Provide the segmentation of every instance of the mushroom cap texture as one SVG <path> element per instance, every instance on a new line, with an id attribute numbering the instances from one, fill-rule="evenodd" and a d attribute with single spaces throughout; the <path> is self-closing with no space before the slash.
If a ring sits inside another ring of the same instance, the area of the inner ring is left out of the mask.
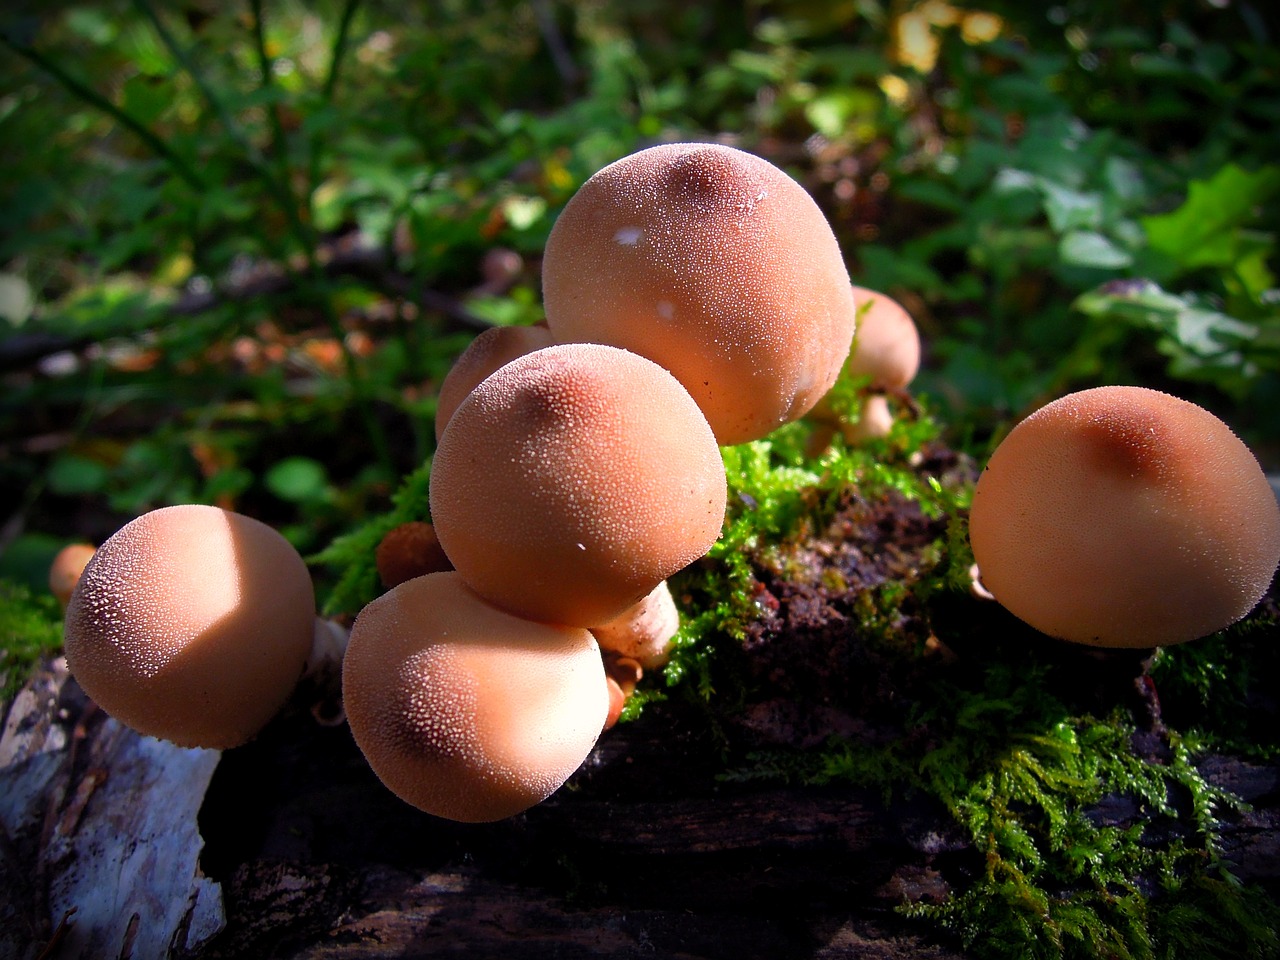
<path id="1" fill-rule="evenodd" d="M 584 629 L 539 624 L 506 614 L 478 598 L 455 572 L 427 575 L 401 584 L 363 608 L 353 627 L 343 667 L 344 702 L 352 734 L 378 778 L 401 799 L 428 813 L 458 821 L 487 822 L 515 815 L 548 797 L 582 764 L 602 731 L 608 708 L 608 692 L 600 651 L 592 635 Z"/>
<path id="2" fill-rule="evenodd" d="M 302 557 L 278 532 L 257 520 L 212 506 L 178 505 L 151 511 L 128 523 L 103 544 L 86 567 L 69 603 L 65 624 L 65 645 L 69 668 L 88 695 L 116 719 L 140 732 L 187 746 L 227 748 L 250 739 L 279 711 L 303 672 L 312 644 L 315 609 L 312 581 Z"/>
<path id="3" fill-rule="evenodd" d="M 609 621 L 653 590 L 660 582 L 707 552 L 721 533 L 726 501 L 726 482 L 722 458 L 708 424 L 681 385 L 657 364 L 621 349 L 595 344 L 566 344 L 545 348 L 512 361 L 477 386 L 455 413 L 441 439 L 432 467 L 429 507 L 441 546 L 467 584 L 489 602 L 528 619 L 586 627 Z"/>
<path id="4" fill-rule="evenodd" d="M 1255 457 L 1221 420 L 1199 406 L 1158 391 L 1134 387 L 1102 387 L 1071 394 L 1045 406 L 1018 424 L 995 450 L 975 489 L 970 518 L 970 539 L 985 587 L 1011 612 L 1044 633 L 1070 641 L 1105 647 L 1147 647 L 1188 641 L 1219 630 L 1246 615 L 1267 591 L 1280 559 L 1280 508 Z"/>
<path id="5" fill-rule="evenodd" d="M 503 365 L 518 357 L 538 349 L 551 345 L 555 342 L 549 329 L 544 325 L 493 327 L 478 334 L 457 359 L 441 383 L 438 395 L 435 422 L 435 436 L 438 441 L 456 409 L 474 387 Z"/>
<path id="6" fill-rule="evenodd" d="M 815 202 L 798 183 L 766 160 L 733 148 L 712 144 L 685 143 L 652 147 L 620 159 L 594 174 L 568 202 L 549 235 L 543 263 L 543 293 L 549 327 L 559 342 L 604 342 L 646 356 L 670 371 L 693 396 L 722 445 L 759 439 L 809 410 L 833 384 L 848 353 L 856 321 L 852 290 L 837 239 Z"/>
<path id="7" fill-rule="evenodd" d="M 900 390 L 909 385 L 919 371 L 921 348 L 919 332 L 909 313 L 896 301 L 876 291 L 854 286 L 854 295 L 859 307 L 870 299 L 870 305 L 859 318 L 856 335 L 845 369 L 849 375 L 870 377 L 874 389 Z"/>

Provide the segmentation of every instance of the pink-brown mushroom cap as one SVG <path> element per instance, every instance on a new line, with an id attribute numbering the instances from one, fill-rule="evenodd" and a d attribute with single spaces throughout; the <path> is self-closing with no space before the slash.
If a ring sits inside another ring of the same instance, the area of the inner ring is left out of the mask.
<path id="1" fill-rule="evenodd" d="M 457 359 L 441 384 L 438 395 L 435 423 L 435 434 L 438 442 L 455 410 L 475 386 L 503 365 L 518 357 L 552 344 L 554 340 L 546 324 L 528 326 L 494 327 L 480 333 Z"/>
<path id="2" fill-rule="evenodd" d="M 704 554 L 719 536 L 725 511 L 726 485 L 723 462 L 708 424 L 681 385 L 656 363 L 615 347 L 591 344 L 567 344 L 545 348 L 512 361 L 477 386 L 458 409 L 442 437 L 432 466 L 430 510 L 441 546 L 468 585 L 487 600 L 515 614 L 535 620 L 588 627 L 608 621 L 652 591 L 662 580 Z"/>
<path id="3" fill-rule="evenodd" d="M 51 562 L 48 580 L 49 588 L 64 611 L 85 567 L 96 551 L 96 547 L 86 543 L 73 543 L 61 548 Z"/>
<path id="4" fill-rule="evenodd" d="M 1280 560 L 1280 507 L 1255 457 L 1221 420 L 1199 406 L 1158 391 L 1134 387 L 1103 387 L 1071 394 L 1045 406 L 1017 425 L 994 452 L 975 489 L 970 520 L 970 539 L 985 587 L 1012 613 L 1048 635 L 1077 642 L 1110 647 L 1146 647 L 1188 641 L 1219 630 L 1246 615 L 1266 592 Z"/>
<path id="5" fill-rule="evenodd" d="M 312 645 L 315 612 L 312 582 L 302 557 L 279 533 L 257 520 L 212 506 L 182 505 L 154 510 L 128 523 L 97 550 L 76 587 L 66 614 L 65 645 L 69 668 L 86 692 L 112 716 L 138 731 L 186 746 L 225 748 L 247 741 L 278 712 L 302 674 Z"/>
<path id="6" fill-rule="evenodd" d="M 741 150 L 714 144 L 684 143 L 651 147 L 617 161 L 592 176 L 568 203 L 550 232 L 543 263 L 543 288 L 548 324 L 557 341 L 607 343 L 646 356 L 672 372 L 698 403 L 721 445 L 759 439 L 809 410 L 833 384 L 849 350 L 855 323 L 853 296 L 840 248 L 820 209 L 800 185 L 771 163 Z"/>
<path id="7" fill-rule="evenodd" d="M 430 574 L 401 584 L 365 607 L 353 626 L 342 672 L 345 706 L 352 734 L 379 779 L 403 800 L 431 814 L 464 822 L 492 821 L 515 815 L 548 797 L 582 764 L 602 731 L 608 708 L 608 692 L 600 650 L 585 629 L 547 625 L 516 618 L 487 604 L 468 589 L 456 573 Z"/>
<path id="8" fill-rule="evenodd" d="M 850 376 L 869 376 L 873 390 L 902 390 L 915 378 L 920 366 L 921 344 L 918 328 L 907 311 L 896 301 L 876 291 L 854 286 L 854 296 L 859 308 L 870 300 L 870 305 L 859 317 L 856 336 L 845 369 Z"/>

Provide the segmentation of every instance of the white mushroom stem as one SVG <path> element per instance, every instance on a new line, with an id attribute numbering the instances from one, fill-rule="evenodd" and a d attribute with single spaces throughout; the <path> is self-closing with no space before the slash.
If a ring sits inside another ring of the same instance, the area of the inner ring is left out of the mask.
<path id="1" fill-rule="evenodd" d="M 860 417 L 841 424 L 841 432 L 849 446 L 857 445 L 872 439 L 878 439 L 888 436 L 895 418 L 889 407 L 887 396 L 883 393 L 876 392 L 865 395 Z"/>
<path id="2" fill-rule="evenodd" d="M 636 661 L 645 669 L 655 669 L 665 664 L 670 656 L 670 642 L 679 628 L 679 614 L 668 585 L 665 579 L 645 597 L 619 616 L 602 625 L 590 629 L 602 649 Z"/>
<path id="3" fill-rule="evenodd" d="M 331 619 L 317 616 L 315 620 L 312 647 L 302 679 L 313 717 L 323 726 L 335 726 L 345 722 L 341 688 L 342 665 L 350 635 L 350 629 Z"/>
<path id="4" fill-rule="evenodd" d="M 987 601 L 994 601 L 996 598 L 985 586 L 982 581 L 980 568 L 976 562 L 970 565 L 968 572 L 969 577 L 970 593 L 974 598 Z"/>

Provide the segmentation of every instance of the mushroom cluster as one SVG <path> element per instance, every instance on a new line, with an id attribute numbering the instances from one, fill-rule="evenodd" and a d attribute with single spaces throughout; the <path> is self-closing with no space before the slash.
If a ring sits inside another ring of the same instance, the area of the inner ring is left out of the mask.
<path id="1" fill-rule="evenodd" d="M 403 799 L 436 815 L 469 820 L 508 816 L 552 792 L 580 763 L 644 671 L 662 665 L 680 619 L 665 579 L 705 553 L 720 535 L 726 504 L 726 482 L 718 445 L 756 439 L 808 411 L 831 386 L 848 352 L 856 320 L 852 292 L 836 238 L 809 194 L 772 164 L 739 150 L 710 144 L 676 144 L 642 150 L 592 176 L 565 208 L 549 237 L 543 271 L 547 326 L 493 330 L 474 340 L 441 385 L 429 500 L 433 533 L 456 574 L 429 574 L 396 586 L 357 617 L 344 670 L 344 692 L 353 735 L 381 779 Z M 558 691 L 569 654 L 583 659 L 586 637 L 599 674 L 597 697 Z M 553 760 L 539 752 L 541 727 L 573 731 Z M 549 670 L 538 700 L 526 705 L 531 671 Z M 473 676 L 508 677 L 516 683 L 475 683 Z"/>
<path id="2" fill-rule="evenodd" d="M 428 523 L 406 523 L 389 532 L 377 550 L 377 569 L 387 591 L 358 614 L 342 659 L 343 704 L 354 737 L 376 774 L 402 799 L 441 817 L 478 822 L 510 816 L 547 797 L 579 766 L 645 670 L 663 665 L 680 618 L 665 579 L 708 551 L 721 532 L 727 487 L 718 444 L 759 438 L 810 409 L 836 379 L 856 324 L 852 292 L 836 238 L 808 193 L 776 167 L 740 150 L 709 144 L 676 144 L 641 151 L 599 171 L 568 204 L 550 238 L 544 265 L 547 325 L 492 330 L 476 338 L 440 386 Z M 98 549 L 72 594 L 66 620 L 67 659 L 89 695 L 134 729 L 185 745 L 228 747 L 251 738 L 282 705 L 306 667 L 310 650 L 335 648 L 333 629 L 314 629 L 314 595 L 304 562 L 281 536 L 255 520 L 213 507 L 190 505 L 154 510 L 129 524 Z M 74 555 L 56 582 L 74 580 Z"/>
<path id="3" fill-rule="evenodd" d="M 1247 446 L 1217 417 L 1195 404 L 1155 390 L 1110 385 L 1070 394 L 1046 405 L 1018 424 L 995 450 L 975 489 L 970 518 L 970 539 L 983 584 L 1006 609 L 1044 633 L 1070 641 L 1104 647 L 1148 647 L 1178 643 L 1205 636 L 1243 618 L 1265 594 L 1280 562 L 1280 507 L 1261 468 Z"/>
<path id="4" fill-rule="evenodd" d="M 388 532 L 375 556 L 385 593 L 360 611 L 341 657 L 341 682 L 350 731 L 377 776 L 403 800 L 436 816 L 475 823 L 512 816 L 547 798 L 578 769 L 645 672 L 665 663 L 680 617 L 666 579 L 707 552 L 722 531 L 727 489 L 719 445 L 754 440 L 811 411 L 826 442 L 839 429 L 850 444 L 887 430 L 887 397 L 904 391 L 920 366 L 920 338 L 908 313 L 889 297 L 851 285 L 832 231 L 804 189 L 772 165 L 745 152 L 711 144 L 674 144 L 641 151 L 600 170 L 572 199 L 552 229 L 543 265 L 546 325 L 494 329 L 476 338 L 440 386 L 428 505 L 432 523 L 406 523 Z M 1137 387 L 1105 387 L 1065 396 L 1024 419 L 996 450 L 976 486 L 970 516 L 970 541 L 985 587 L 1011 612 L 1048 635 L 1090 645 L 1143 647 L 1179 643 L 1215 631 L 1243 617 L 1265 593 L 1280 562 L 1280 507 L 1250 450 L 1216 416 L 1179 398 Z M 333 654 L 343 639 L 317 618 L 306 564 L 283 537 L 258 521 L 215 507 L 186 505 L 155 510 L 129 523 L 99 548 L 71 548 L 55 564 L 50 587 L 69 590 L 65 636 L 68 664 L 88 694 L 123 723 L 178 744 L 222 748 L 248 741 L 279 710 L 321 647 Z M 851 423 L 820 402 L 842 370 L 865 385 L 862 421 Z"/>
<path id="5" fill-rule="evenodd" d="M 376 774 L 402 799 L 434 815 L 478 822 L 510 816 L 547 797 L 584 761 L 609 717 L 610 697 L 601 650 L 589 628 L 616 620 L 654 595 L 670 575 L 707 551 L 720 533 L 727 498 L 723 466 L 711 429 L 681 385 L 657 364 L 621 349 L 595 344 L 564 344 L 535 349 L 501 366 L 471 389 L 447 421 L 434 459 L 429 495 L 434 534 L 456 572 L 429 574 L 402 582 L 362 611 L 354 624 L 344 665 L 343 690 L 351 732 Z M 622 630 L 624 644 L 636 633 Z"/>

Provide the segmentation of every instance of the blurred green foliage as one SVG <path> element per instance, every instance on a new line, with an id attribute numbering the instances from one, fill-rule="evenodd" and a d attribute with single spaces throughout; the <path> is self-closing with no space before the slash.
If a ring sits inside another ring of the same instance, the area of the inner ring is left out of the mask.
<path id="1" fill-rule="evenodd" d="M 131 515 L 168 502 L 202 500 L 236 507 L 279 524 L 302 550 L 313 550 L 386 507 L 399 478 L 431 455 L 434 387 L 469 337 L 484 324 L 539 320 L 538 256 L 557 211 L 585 178 L 609 161 L 654 140 L 719 137 L 765 155 L 798 176 L 827 212 L 858 282 L 897 295 L 919 319 L 928 351 L 918 390 L 934 399 L 954 441 L 979 451 L 1007 420 L 1065 390 L 1101 382 L 1142 382 L 1174 389 L 1222 413 L 1268 456 L 1280 446 L 1279 321 L 1273 270 L 1277 197 L 1276 48 L 1253 4 L 1069 3 L 1033 10 L 1006 4 L 753 2 L 749 4 L 445 2 L 407 11 L 374 2 L 208 4 L 122 1 L 45 10 L 17 7 L 0 16 L 0 139 L 7 144 L 6 179 L 0 186 L 0 347 L 5 389 L 0 404 L 0 486 L 13 506 L 1 550 L 26 533 L 101 539 Z M 485 258 L 498 249 L 515 260 L 496 281 Z"/>

